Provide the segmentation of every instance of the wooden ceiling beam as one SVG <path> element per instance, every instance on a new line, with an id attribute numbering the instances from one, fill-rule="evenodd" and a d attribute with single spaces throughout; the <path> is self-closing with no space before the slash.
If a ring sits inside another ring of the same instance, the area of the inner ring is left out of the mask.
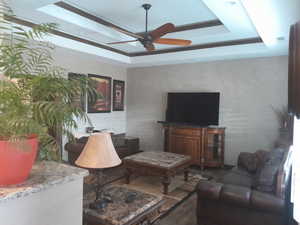
<path id="1" fill-rule="evenodd" d="M 105 26 L 110 27 L 113 29 L 114 27 L 116 30 L 120 30 L 126 33 L 131 32 L 123 28 L 112 23 L 102 19 L 87 12 L 73 6 L 62 1 L 59 2 L 55 3 L 53 3 L 57 6 L 74 13 L 81 16 L 98 23 Z"/>
<path id="2" fill-rule="evenodd" d="M 257 37 L 245 39 L 234 40 L 219 42 L 210 43 L 194 45 L 190 46 L 172 48 L 157 50 L 150 52 L 144 51 L 140 52 L 130 53 L 110 47 L 99 43 L 82 38 L 61 31 L 55 30 L 51 30 L 50 33 L 65 38 L 76 41 L 96 47 L 118 53 L 125 56 L 132 57 L 163 54 L 166 53 L 171 53 L 185 51 L 214 48 L 218 47 L 222 47 L 238 45 L 252 44 L 259 43 L 263 43 L 263 40 L 261 38 Z M 37 24 L 18 18 L 10 16 L 7 16 L 6 19 L 17 24 L 29 27 L 33 27 L 37 25 Z"/>
<path id="3" fill-rule="evenodd" d="M 210 43 L 194 45 L 185 47 L 180 47 L 172 48 L 157 50 L 150 52 L 142 51 L 144 52 L 129 53 L 129 56 L 132 57 L 142 56 L 153 55 L 168 53 L 172 53 L 176 52 L 187 51 L 203 49 L 207 49 L 211 48 L 222 47 L 238 45 L 253 44 L 258 43 L 262 43 L 263 41 L 261 38 L 257 37 L 253 38 L 244 39 L 234 40 L 219 42 Z"/>
<path id="4" fill-rule="evenodd" d="M 126 32 L 132 32 L 112 23 L 100 18 L 80 9 L 69 4 L 61 1 L 56 3 L 55 4 L 55 5 L 69 11 L 86 18 L 105 26 L 106 26 L 122 30 Z M 212 20 L 203 22 L 199 22 L 190 24 L 180 25 L 182 26 L 177 26 L 173 32 L 178 32 L 196 29 L 206 28 L 216 26 L 220 26 L 224 24 L 221 21 L 217 19 L 218 20 Z M 140 35 L 146 34 L 143 32 L 140 32 L 135 34 Z"/>
<path id="5" fill-rule="evenodd" d="M 128 56 L 130 55 L 126 52 L 110 47 L 96 42 L 92 41 L 76 36 L 60 31 L 52 29 L 50 32 L 52 34 L 65 38 L 76 41 L 86 44 L 96 47 L 111 51 L 123 55 Z M 6 16 L 6 19 L 17 24 L 33 28 L 31 27 L 37 26 L 37 24 L 31 22 L 18 18 L 10 16 Z"/>
<path id="6" fill-rule="evenodd" d="M 197 29 L 199 29 L 211 27 L 217 26 L 221 26 L 224 24 L 219 20 L 211 20 L 209 21 L 201 22 L 189 24 L 182 25 L 180 26 L 176 26 L 174 31 L 170 32 L 171 33 L 186 31 Z M 136 34 L 144 36 L 143 35 L 146 33 L 144 32 L 136 33 Z M 149 32 L 151 32 L 150 30 Z"/>

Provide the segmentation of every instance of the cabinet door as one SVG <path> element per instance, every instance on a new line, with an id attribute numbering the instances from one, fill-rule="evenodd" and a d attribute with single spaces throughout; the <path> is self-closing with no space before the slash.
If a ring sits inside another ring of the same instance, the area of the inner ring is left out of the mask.
<path id="1" fill-rule="evenodd" d="M 216 167 L 223 166 L 224 160 L 224 138 L 225 132 L 224 134 L 224 129 L 208 129 L 206 140 L 206 145 L 204 153 L 205 161 L 205 165 L 211 167 Z"/>
<path id="2" fill-rule="evenodd" d="M 170 147 L 169 151 L 179 154 L 189 155 L 192 157 L 193 163 L 194 164 L 200 164 L 200 138 L 198 137 L 193 137 L 178 135 L 174 135 L 173 133 L 170 138 Z"/>

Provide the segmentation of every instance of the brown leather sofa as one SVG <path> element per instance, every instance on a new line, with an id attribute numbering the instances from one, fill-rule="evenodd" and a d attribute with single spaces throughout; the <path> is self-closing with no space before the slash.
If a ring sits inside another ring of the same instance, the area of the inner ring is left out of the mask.
<path id="1" fill-rule="evenodd" d="M 269 152 L 260 150 L 255 153 L 241 153 L 238 160 L 238 167 L 218 181 L 200 181 L 197 187 L 197 215 L 198 225 L 287 225 L 287 211 L 289 199 L 289 189 L 291 169 L 291 163 L 292 153 L 289 147 L 283 148 L 276 148 Z"/>
<path id="2" fill-rule="evenodd" d="M 139 139 L 134 137 L 131 137 L 127 136 L 123 133 L 124 134 L 118 134 L 114 135 L 114 134 L 111 135 L 114 146 L 116 150 L 116 151 L 121 159 L 125 157 L 139 152 Z M 71 165 L 75 165 L 74 163 L 79 156 L 83 149 L 88 139 L 88 136 L 84 136 L 75 140 L 75 142 L 70 142 L 65 145 L 65 149 L 68 153 L 68 160 Z"/>

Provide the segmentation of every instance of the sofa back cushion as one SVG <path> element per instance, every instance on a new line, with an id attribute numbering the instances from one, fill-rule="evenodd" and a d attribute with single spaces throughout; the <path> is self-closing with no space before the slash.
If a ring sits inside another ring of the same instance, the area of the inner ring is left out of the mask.
<path id="1" fill-rule="evenodd" d="M 257 163 L 258 165 L 257 158 L 256 159 L 255 154 L 246 152 L 243 152 L 239 154 L 238 161 L 238 167 L 245 170 L 250 173 L 255 173 L 257 169 Z"/>
<path id="2" fill-rule="evenodd" d="M 77 143 L 86 144 L 86 143 L 88 140 L 89 136 L 83 136 L 79 138 L 76 140 Z"/>
<path id="3" fill-rule="evenodd" d="M 239 154 L 238 163 L 238 167 L 245 170 L 250 173 L 254 174 L 262 168 L 266 161 L 268 161 L 270 157 L 270 152 L 268 151 L 262 150 L 258 150 L 254 153 L 243 152 Z"/>
<path id="4" fill-rule="evenodd" d="M 275 148 L 271 152 L 270 151 L 269 158 L 259 170 L 258 170 L 254 179 L 254 188 L 260 191 L 264 192 L 275 193 L 276 189 L 276 184 L 278 171 L 282 163 L 283 158 L 285 150 L 286 149 L 280 148 Z"/>
<path id="5" fill-rule="evenodd" d="M 111 134 L 112 141 L 114 145 L 114 147 L 119 147 L 123 146 L 122 147 L 126 145 L 125 140 L 125 133 L 120 133 L 122 134 Z M 88 140 L 89 136 L 85 136 L 81 137 L 77 139 L 76 140 L 77 143 L 86 144 Z"/>
<path id="6" fill-rule="evenodd" d="M 115 147 L 122 147 L 126 145 L 125 140 L 125 133 L 121 133 L 119 134 L 113 134 L 111 135 L 112 141 Z"/>

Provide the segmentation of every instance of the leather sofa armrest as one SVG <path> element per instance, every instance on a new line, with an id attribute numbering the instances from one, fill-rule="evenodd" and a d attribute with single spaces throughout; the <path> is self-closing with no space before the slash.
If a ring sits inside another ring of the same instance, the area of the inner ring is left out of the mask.
<path id="1" fill-rule="evenodd" d="M 81 153 L 81 152 L 83 149 L 85 145 L 85 143 L 78 143 L 74 142 L 76 143 L 68 142 L 70 143 L 66 143 L 65 146 L 65 150 L 69 152 L 80 153 Z"/>
<path id="2" fill-rule="evenodd" d="M 217 201 L 221 201 L 222 203 L 226 203 L 236 205 L 240 207 L 246 207 L 252 209 L 269 212 L 282 213 L 284 208 L 284 200 L 281 199 L 271 194 L 261 192 L 253 190 L 249 188 L 235 185 L 223 184 L 210 181 L 199 181 L 197 188 L 198 200 L 205 199 Z"/>

